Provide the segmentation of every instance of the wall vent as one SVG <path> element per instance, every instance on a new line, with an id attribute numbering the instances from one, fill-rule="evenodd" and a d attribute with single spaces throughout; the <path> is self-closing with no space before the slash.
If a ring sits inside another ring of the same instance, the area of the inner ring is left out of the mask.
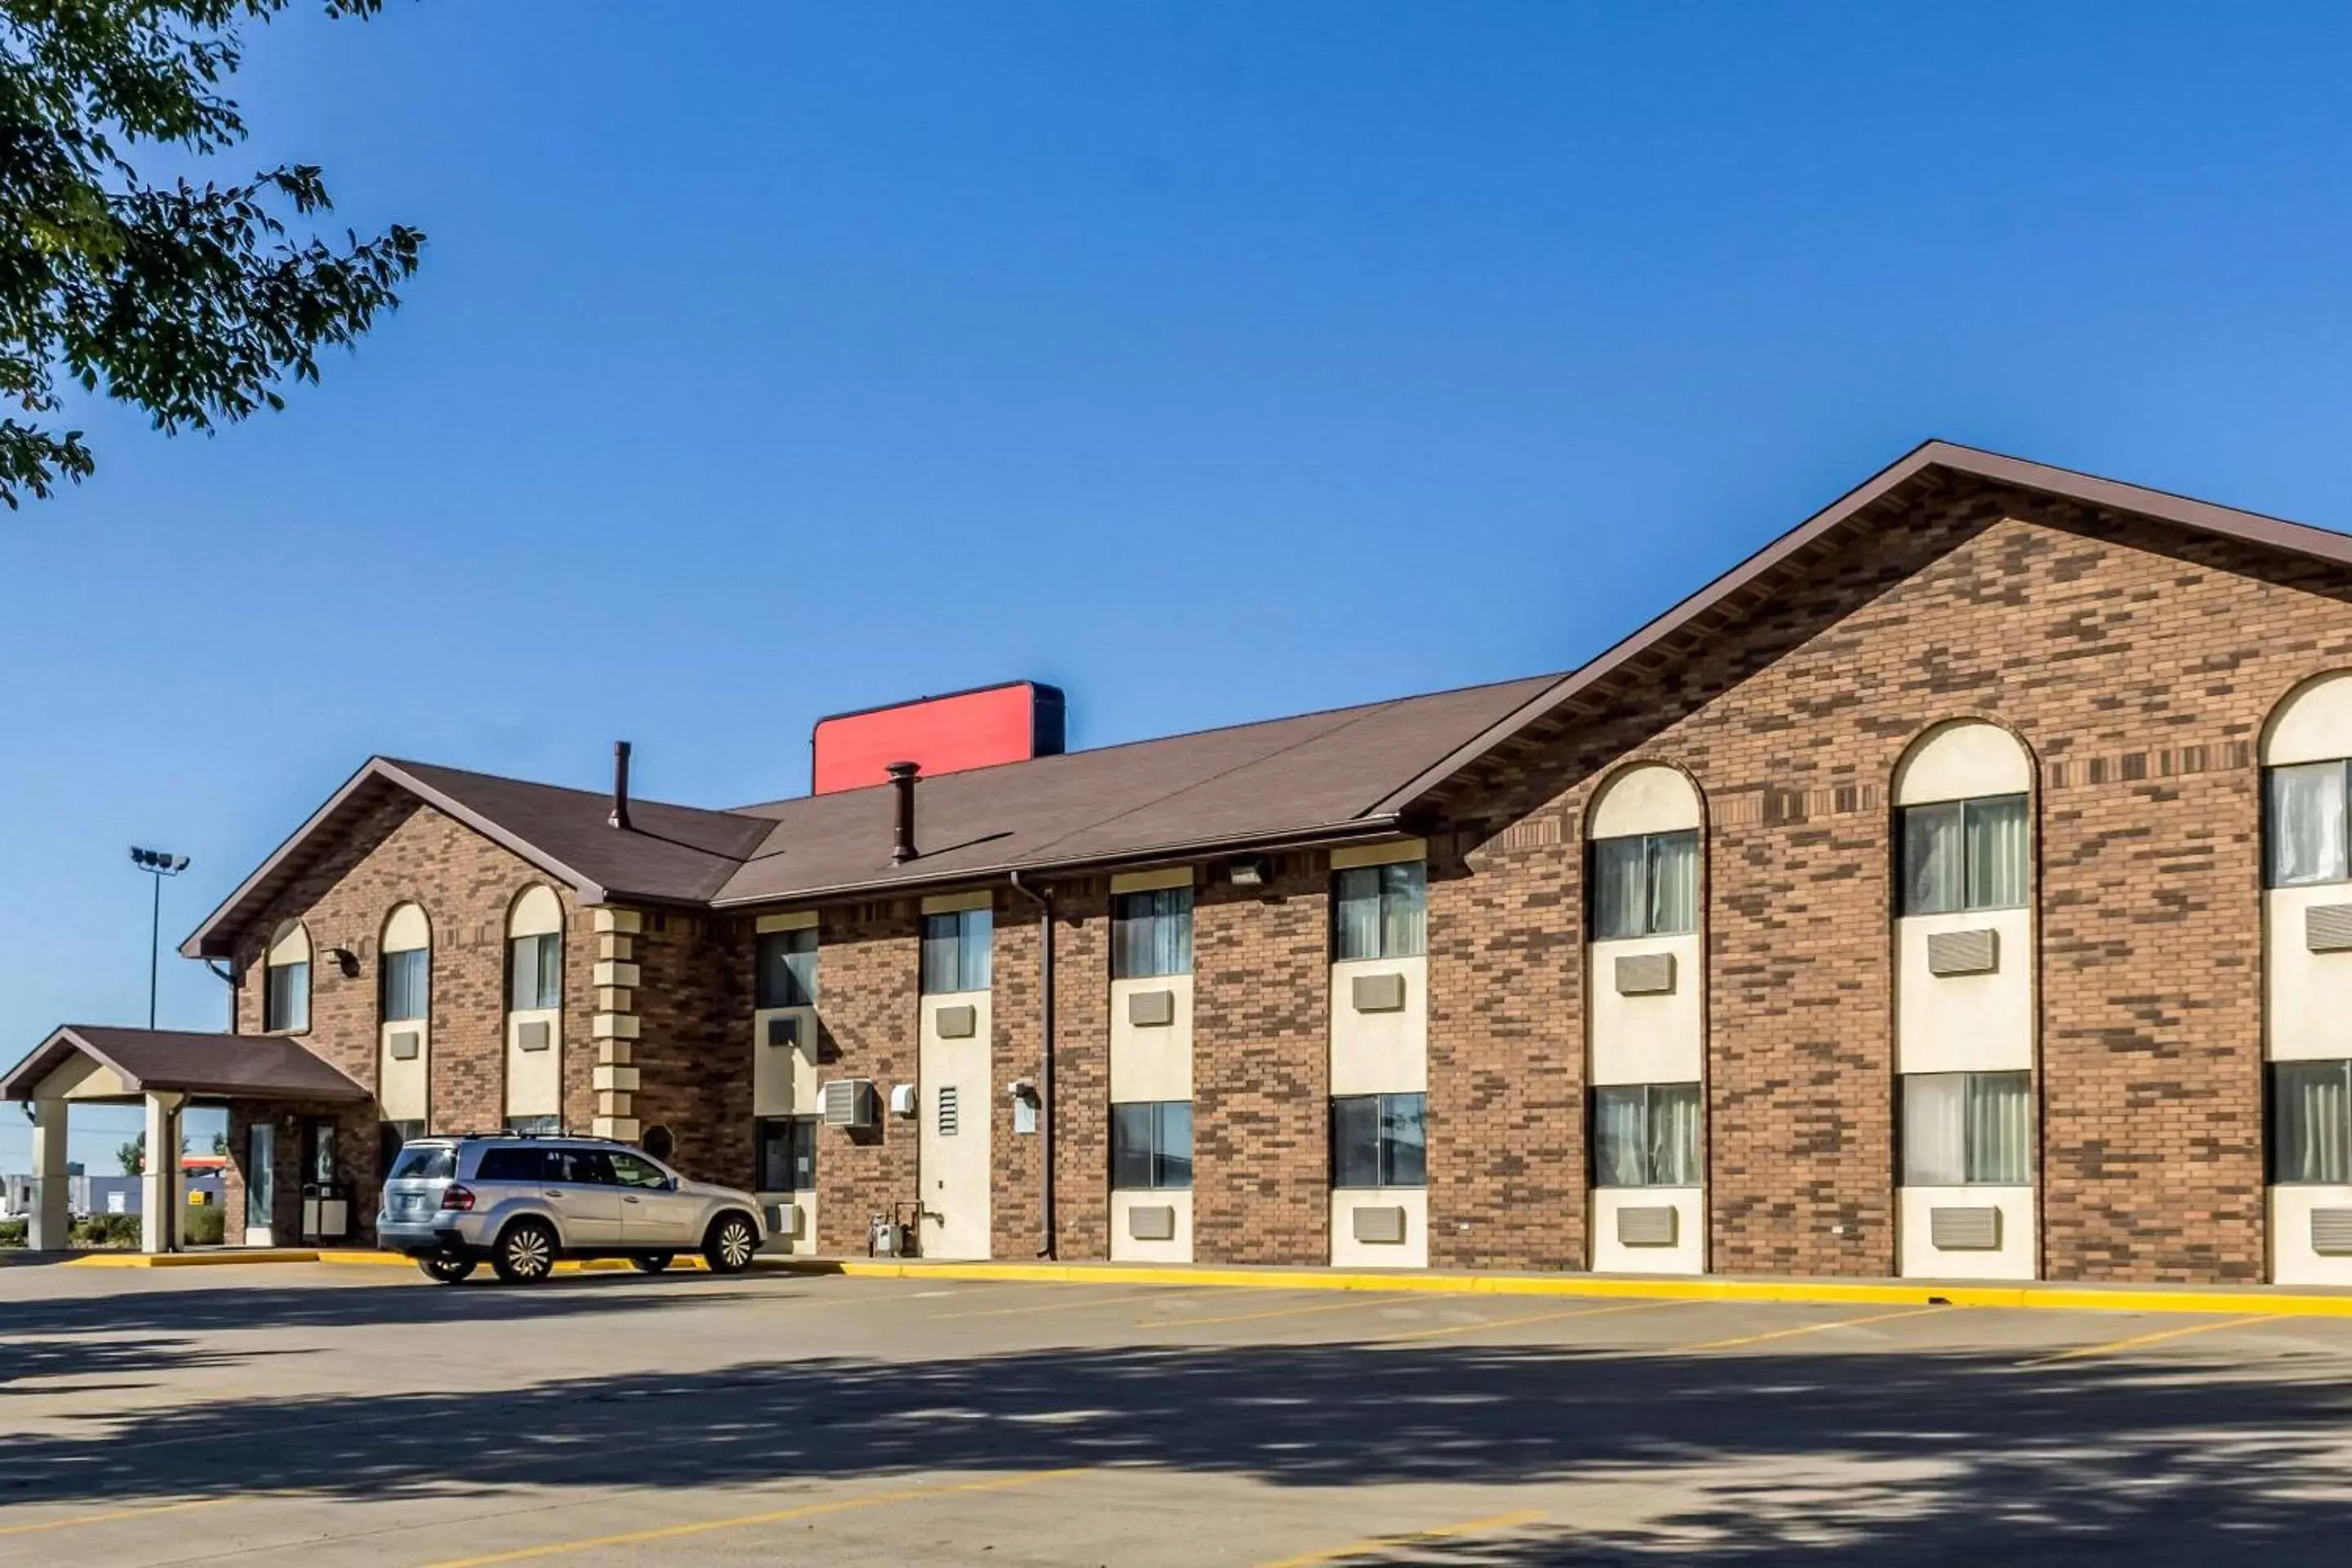
<path id="1" fill-rule="evenodd" d="M 1402 1011 L 1405 1005 L 1405 977 L 1400 972 L 1354 975 L 1351 984 L 1351 997 L 1354 1009 L 1360 1013 Z"/>
<path id="2" fill-rule="evenodd" d="M 2333 1257 L 2352 1256 L 2352 1207 L 2313 1208 L 2310 1217 L 2310 1237 L 2313 1250 L 2322 1256 Z"/>
<path id="3" fill-rule="evenodd" d="M 1173 1026 L 1175 1012 L 1174 991 L 1168 989 L 1131 991 L 1127 998 L 1129 1026 L 1139 1027 L 1158 1027 Z"/>
<path id="4" fill-rule="evenodd" d="M 405 1030 L 394 1033 L 390 1037 L 389 1051 L 392 1059 L 404 1061 L 415 1059 L 419 1056 L 421 1048 L 421 1035 L 417 1031 Z"/>
<path id="5" fill-rule="evenodd" d="M 827 1081 L 820 1085 L 819 1093 L 822 1119 L 825 1124 L 856 1129 L 870 1128 L 875 1122 L 875 1089 L 871 1079 L 854 1079 Z"/>
<path id="6" fill-rule="evenodd" d="M 1670 1204 L 1620 1207 L 1616 1212 L 1616 1233 L 1618 1244 L 1626 1247 L 1674 1247 L 1678 1239 L 1678 1210 Z"/>
<path id="7" fill-rule="evenodd" d="M 1927 939 L 1927 962 L 1930 974 L 1941 977 L 1996 973 L 1999 965 L 1998 931 L 1992 928 L 1931 933 Z"/>
<path id="8" fill-rule="evenodd" d="M 935 1028 L 940 1038 L 946 1039 L 972 1037 L 976 1032 L 977 1011 L 973 1005 L 966 1004 L 938 1007 L 934 1012 Z"/>
<path id="9" fill-rule="evenodd" d="M 525 1022 L 517 1026 L 517 1044 L 520 1050 L 526 1052 L 538 1052 L 549 1049 L 551 1043 L 551 1030 L 549 1023 L 543 1020 Z"/>
<path id="10" fill-rule="evenodd" d="M 2307 950 L 2315 952 L 2352 951 L 2352 904 L 2311 905 L 2305 909 L 2305 940 Z"/>
<path id="11" fill-rule="evenodd" d="M 960 1135 L 960 1093 L 956 1085 L 941 1086 L 937 1092 L 936 1111 L 937 1134 L 942 1138 Z"/>
<path id="12" fill-rule="evenodd" d="M 1352 1236 L 1359 1243 L 1400 1244 L 1405 1242 L 1405 1211 L 1402 1205 L 1359 1206 L 1352 1210 Z"/>
<path id="13" fill-rule="evenodd" d="M 1938 1250 L 1996 1251 L 2000 1246 L 2000 1209 L 1994 1205 L 1938 1207 L 1930 1208 L 1930 1246 Z"/>
<path id="14" fill-rule="evenodd" d="M 1669 994 L 1675 988 L 1675 959 L 1672 952 L 1619 956 L 1614 962 L 1614 983 L 1617 993 L 1622 996 Z"/>
<path id="15" fill-rule="evenodd" d="M 789 1239 L 800 1239 L 804 1236 L 803 1215 L 797 1204 L 787 1202 L 765 1205 L 766 1221 L 772 1237 Z"/>
<path id="16" fill-rule="evenodd" d="M 1173 1241 L 1175 1235 L 1175 1212 L 1172 1205 L 1135 1205 L 1129 1210 L 1129 1227 L 1130 1237 L 1137 1240 L 1156 1241 Z"/>

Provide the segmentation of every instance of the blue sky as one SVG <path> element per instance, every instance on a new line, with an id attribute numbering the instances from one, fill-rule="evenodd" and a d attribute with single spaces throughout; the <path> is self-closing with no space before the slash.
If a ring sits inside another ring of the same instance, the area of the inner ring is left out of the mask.
<path id="1" fill-rule="evenodd" d="M 153 842 L 196 862 L 165 894 L 174 940 L 372 752 L 600 785 L 613 738 L 633 738 L 645 794 L 724 805 L 803 789 L 809 723 L 822 712 L 1018 676 L 1062 684 L 1079 746 L 1572 666 L 1925 437 L 1952 437 L 2325 524 L 2352 527 L 2352 18 L 2338 7 L 1424 5 L 742 5 L 679 10 L 572 0 L 419 1 L 362 26 L 297 13 L 255 33 L 236 89 L 257 133 L 235 163 L 320 162 L 352 225 L 415 222 L 431 241 L 407 306 L 286 412 L 215 437 L 165 440 L 109 406 L 76 409 L 102 461 L 90 484 L 0 521 L 0 1057 L 28 1049 L 57 1021 L 143 1018 L 148 889 L 124 847 Z M 219 1026 L 225 991 L 199 966 L 172 961 L 162 994 L 166 1024 Z M 100 1164 L 123 1134 L 93 1112 L 76 1153 Z M 23 1167 L 21 1121 L 0 1110 L 0 1170 Z"/>

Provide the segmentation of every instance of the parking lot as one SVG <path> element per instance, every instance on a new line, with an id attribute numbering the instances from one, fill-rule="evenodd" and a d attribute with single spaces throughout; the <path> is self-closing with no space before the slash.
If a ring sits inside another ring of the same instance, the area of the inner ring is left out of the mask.
<path id="1" fill-rule="evenodd" d="M 312 1265 L 168 1271 L 0 1267 L 0 1563 L 624 1563 L 668 1559 L 826 1563 L 1172 1564 L 2059 1562 L 2341 1561 L 2352 1534 L 2352 1321 L 1877 1306 L 1769 1305 L 812 1278 L 580 1275 L 535 1288 L 434 1287 L 403 1269 Z"/>

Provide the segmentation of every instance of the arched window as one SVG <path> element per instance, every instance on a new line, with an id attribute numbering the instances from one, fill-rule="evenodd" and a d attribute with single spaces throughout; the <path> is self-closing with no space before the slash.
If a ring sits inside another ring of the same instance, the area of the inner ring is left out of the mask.
<path id="1" fill-rule="evenodd" d="M 2021 744 L 2008 731 L 1988 722 L 1960 721 L 1933 730 L 1907 753 L 1895 773 L 1899 864 L 1897 914 L 1913 916 L 2023 907 L 2028 901 L 2031 870 L 2031 827 L 2028 806 L 2033 767 Z"/>
<path id="2" fill-rule="evenodd" d="M 273 934 L 265 960 L 263 1021 L 265 1032 L 304 1032 L 310 1027 L 312 950 L 305 925 L 291 920 L 280 925 Z"/>
<path id="3" fill-rule="evenodd" d="M 420 906 L 405 902 L 394 910 L 384 924 L 382 943 L 380 1005 L 382 1021 L 385 1024 L 427 1020 L 430 1015 L 431 936 L 429 921 Z"/>
<path id="4" fill-rule="evenodd" d="M 562 908 L 557 894 L 543 885 L 535 885 L 524 890 L 511 904 L 508 924 L 507 1003 L 509 1013 L 559 1009 L 562 1004 Z"/>
<path id="5" fill-rule="evenodd" d="M 1685 934 L 1698 930 L 1701 803 L 1690 780 L 1674 767 L 1645 763 L 1624 771 L 1604 786 L 1592 810 L 1589 837 L 1591 938 L 1597 940 Z"/>

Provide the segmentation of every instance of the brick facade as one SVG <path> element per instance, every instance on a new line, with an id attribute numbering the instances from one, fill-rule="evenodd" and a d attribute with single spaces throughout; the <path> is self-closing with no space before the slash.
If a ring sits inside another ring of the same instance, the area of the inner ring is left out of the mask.
<path id="1" fill-rule="evenodd" d="M 1583 822 L 1595 788 L 1636 758 L 1686 769 L 1706 801 L 1705 921 L 1710 1268 L 1724 1272 L 1883 1275 L 1895 1270 L 1890 780 L 1905 748 L 1937 722 L 1979 717 L 2011 727 L 2036 762 L 2042 1272 L 2063 1279 L 2242 1281 L 2263 1277 L 2259 775 L 2254 748 L 2267 713 L 2301 679 L 2352 662 L 2352 572 L 1975 482 L 1948 487 L 1815 553 L 1798 576 L 1693 654 L 1640 667 L 1446 786 L 1429 816 L 1430 1259 L 1435 1266 L 1580 1268 L 1586 1258 Z M 1328 870 L 1319 852 L 1278 854 L 1265 887 L 1202 880 L 1194 918 L 1194 1254 L 1201 1263 L 1317 1263 L 1328 1257 Z M 439 1130 L 499 1122 L 504 910 L 535 874 L 519 858 L 427 808 L 385 807 L 272 911 L 308 920 L 320 955 L 310 1043 L 365 1083 L 374 1077 L 376 932 L 394 902 L 415 898 L 435 921 L 433 1125 Z M 751 1183 L 751 915 L 647 914 L 638 943 L 636 1119 L 672 1129 L 686 1169 L 734 1185 Z M 1101 876 L 1056 881 L 1057 1250 L 1099 1258 L 1108 1247 L 1108 882 Z M 919 904 L 908 897 L 825 906 L 820 929 L 821 1075 L 911 1083 L 917 1057 Z M 1037 908 L 1004 887 L 996 895 L 992 1232 L 998 1257 L 1030 1258 L 1040 1245 L 1039 1138 L 1014 1134 L 1009 1083 L 1040 1077 Z M 818 1249 L 862 1253 L 869 1219 L 916 1199 L 916 1124 L 887 1114 L 871 1131 L 820 1131 Z M 568 891 L 566 1120 L 588 1125 L 591 942 Z M 257 1028 L 261 923 L 240 955 L 239 1027 Z M 337 944 L 361 954 L 357 976 L 337 975 L 322 955 Z"/>

